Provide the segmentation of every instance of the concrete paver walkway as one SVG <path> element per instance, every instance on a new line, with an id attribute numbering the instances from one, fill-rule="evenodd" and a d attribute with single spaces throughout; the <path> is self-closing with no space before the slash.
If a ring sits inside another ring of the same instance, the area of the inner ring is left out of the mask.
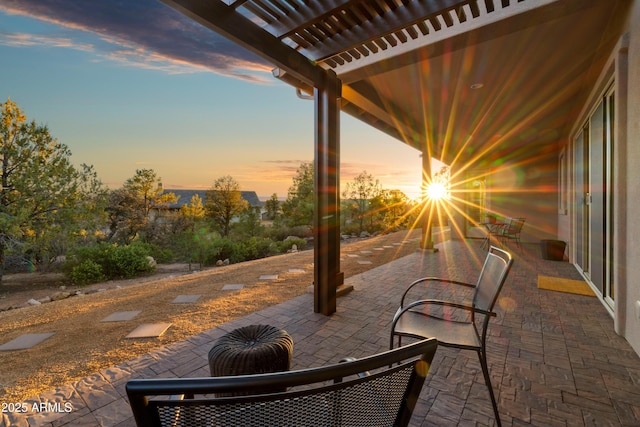
<path id="1" fill-rule="evenodd" d="M 503 423 L 508 426 L 640 425 L 640 359 L 625 340 L 614 332 L 612 319 L 597 298 L 537 289 L 537 274 L 573 279 L 581 277 L 569 263 L 541 260 L 536 247 L 524 245 L 523 251 L 513 250 L 516 259 L 500 298 L 497 318 L 491 322 L 488 355 L 491 375 Z M 419 252 L 348 279 L 346 283 L 354 286 L 354 291 L 338 300 L 337 312 L 329 317 L 314 313 L 312 294 L 307 294 L 197 335 L 39 396 L 24 404 L 29 410 L 22 413 L 3 413 L 1 426 L 134 426 L 123 385 L 132 378 L 181 377 L 208 376 L 207 352 L 219 337 L 235 328 L 251 324 L 269 324 L 285 329 L 294 339 L 293 369 L 334 363 L 346 356 L 360 357 L 388 349 L 390 324 L 402 290 L 414 279 L 425 276 L 445 276 L 466 281 L 475 281 L 485 255 L 480 241 L 466 242 L 449 241 L 438 245 L 439 253 Z M 476 354 L 440 347 L 412 421 L 417 426 L 494 425 L 493 413 Z M 52 410 L 34 411 L 31 405 L 49 404 Z M 431 297 L 447 290 L 434 288 Z"/>

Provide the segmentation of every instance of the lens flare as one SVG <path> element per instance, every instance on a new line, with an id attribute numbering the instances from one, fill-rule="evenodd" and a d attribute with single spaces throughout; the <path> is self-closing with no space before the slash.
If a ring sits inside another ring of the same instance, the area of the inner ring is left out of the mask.
<path id="1" fill-rule="evenodd" d="M 427 198 L 433 201 L 437 201 L 449 198 L 448 197 L 448 189 L 443 183 L 435 182 L 429 185 L 426 189 L 426 194 Z"/>

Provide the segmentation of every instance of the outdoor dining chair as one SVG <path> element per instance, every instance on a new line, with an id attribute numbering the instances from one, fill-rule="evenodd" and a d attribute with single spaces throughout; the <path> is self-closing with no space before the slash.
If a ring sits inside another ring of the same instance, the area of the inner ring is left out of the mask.
<path id="1" fill-rule="evenodd" d="M 509 222 L 504 225 L 498 232 L 498 236 L 503 245 L 508 240 L 514 241 L 521 250 L 520 241 L 520 235 L 524 224 L 527 218 L 511 218 Z"/>
<path id="2" fill-rule="evenodd" d="M 498 409 L 488 369 L 486 349 L 488 327 L 490 318 L 497 315 L 493 309 L 513 262 L 511 254 L 492 245 L 488 252 L 477 281 L 475 285 L 445 278 L 427 277 L 416 280 L 403 293 L 399 307 L 393 318 L 390 339 L 390 348 L 394 348 L 394 338 L 398 336 L 398 345 L 402 345 L 402 336 L 420 339 L 435 337 L 441 346 L 465 350 L 472 350 L 477 353 L 491 400 L 497 425 L 501 425 Z M 411 301 L 408 296 L 413 295 L 423 286 L 427 289 L 436 282 L 449 288 L 460 286 L 470 289 L 472 298 L 470 302 L 423 299 Z"/>
<path id="3" fill-rule="evenodd" d="M 181 379 L 177 378 L 131 380 L 125 386 L 137 425 L 141 427 L 162 426 L 295 426 L 299 427 L 378 426 L 408 426 L 437 347 L 436 339 L 427 339 L 385 352 L 359 359 L 347 359 L 343 362 L 321 367 L 292 371 L 247 375 Z M 285 391 L 273 392 L 274 388 L 285 388 Z M 231 397 L 220 396 L 232 393 Z"/>

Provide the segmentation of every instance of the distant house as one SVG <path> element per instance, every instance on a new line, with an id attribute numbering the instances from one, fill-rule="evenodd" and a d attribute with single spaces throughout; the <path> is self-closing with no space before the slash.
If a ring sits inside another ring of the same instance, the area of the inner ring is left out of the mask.
<path id="1" fill-rule="evenodd" d="M 178 199 L 177 202 L 168 206 L 169 210 L 178 210 L 183 206 L 189 204 L 194 195 L 198 195 L 201 199 L 204 206 L 206 199 L 206 194 L 208 190 L 171 189 L 165 189 L 165 192 L 172 193 L 176 195 Z M 263 202 L 260 201 L 255 191 L 241 191 L 242 198 L 248 202 L 253 207 L 263 207 Z"/>

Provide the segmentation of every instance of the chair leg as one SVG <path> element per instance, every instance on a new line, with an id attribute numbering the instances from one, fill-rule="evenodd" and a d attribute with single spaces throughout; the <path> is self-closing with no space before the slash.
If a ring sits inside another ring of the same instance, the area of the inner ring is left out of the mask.
<path id="1" fill-rule="evenodd" d="M 390 338 L 390 344 L 389 348 L 391 351 L 394 347 L 394 334 L 392 330 Z M 398 335 L 398 347 L 401 347 L 401 335 Z"/>
<path id="2" fill-rule="evenodd" d="M 486 357 L 486 353 L 485 349 L 480 350 L 482 351 L 478 351 L 478 354 L 480 361 L 486 385 L 488 389 L 494 412 L 497 427 L 501 427 L 501 422 L 496 400 L 490 378 Z"/>

